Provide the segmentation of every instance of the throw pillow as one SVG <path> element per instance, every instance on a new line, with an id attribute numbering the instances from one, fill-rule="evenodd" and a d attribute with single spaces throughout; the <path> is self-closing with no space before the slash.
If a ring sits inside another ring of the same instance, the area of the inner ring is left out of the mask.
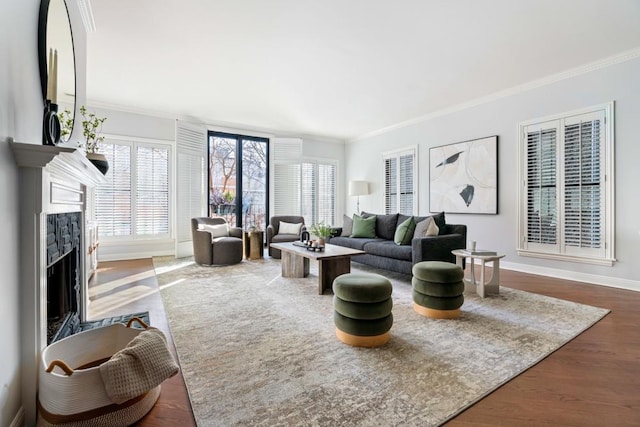
<path id="1" fill-rule="evenodd" d="M 219 237 L 229 237 L 229 231 L 228 224 L 224 223 L 225 224 L 218 224 L 214 225 L 208 224 L 200 224 L 199 228 L 210 233 L 212 240 Z"/>
<path id="2" fill-rule="evenodd" d="M 406 245 L 410 244 L 412 239 L 414 235 L 414 231 L 416 227 L 415 221 L 413 217 L 409 217 L 408 219 L 399 224 L 396 230 L 394 237 L 394 242 L 398 245 Z"/>
<path id="3" fill-rule="evenodd" d="M 352 218 L 348 217 L 347 215 L 343 215 L 343 225 L 342 229 L 341 236 L 349 237 L 352 233 L 353 226 L 353 222 Z"/>
<path id="4" fill-rule="evenodd" d="M 416 224 L 413 236 L 414 238 L 418 238 L 432 236 L 437 236 L 439 232 L 439 228 L 436 224 L 434 217 L 429 217 L 422 221 L 421 221 Z"/>
<path id="5" fill-rule="evenodd" d="M 364 218 L 354 213 L 353 220 L 353 224 L 351 237 L 375 238 L 376 236 L 375 229 L 376 231 L 376 217 L 375 215 Z"/>
<path id="6" fill-rule="evenodd" d="M 300 235 L 300 232 L 303 224 L 301 223 L 296 223 L 296 224 L 284 222 L 285 221 L 280 221 L 279 225 L 278 234 L 287 234 Z"/>
<path id="7" fill-rule="evenodd" d="M 386 215 L 374 214 L 363 212 L 362 217 L 366 218 L 370 216 L 376 216 L 376 225 L 375 234 L 380 238 L 388 240 L 393 240 L 398 221 L 398 214 L 390 214 Z"/>

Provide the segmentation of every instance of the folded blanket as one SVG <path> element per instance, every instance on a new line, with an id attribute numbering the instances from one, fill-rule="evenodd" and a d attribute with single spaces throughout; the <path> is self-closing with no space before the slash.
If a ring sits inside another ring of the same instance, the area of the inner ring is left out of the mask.
<path id="1" fill-rule="evenodd" d="M 136 337 L 123 349 L 116 353 L 107 361 L 100 366 L 100 372 L 107 394 L 115 404 L 119 404 L 141 395 L 155 387 L 178 372 L 179 368 L 168 349 L 166 339 L 162 331 L 156 328 L 148 328 Z"/>

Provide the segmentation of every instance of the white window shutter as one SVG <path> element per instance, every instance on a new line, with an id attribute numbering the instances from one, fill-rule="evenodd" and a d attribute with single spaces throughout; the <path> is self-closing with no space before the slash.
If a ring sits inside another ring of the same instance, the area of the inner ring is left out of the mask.
<path id="1" fill-rule="evenodd" d="M 142 145 L 136 145 L 136 160 L 135 217 L 136 235 L 152 235 L 157 236 L 162 235 L 169 236 L 169 212 L 170 208 L 169 199 L 169 147 L 154 147 Z"/>
<path id="2" fill-rule="evenodd" d="M 132 214 L 131 209 L 132 205 L 131 160 L 131 145 L 127 143 L 120 143 L 115 141 L 105 140 L 101 145 L 101 153 L 105 155 L 109 163 L 109 169 L 106 175 L 107 182 L 97 186 L 95 193 L 95 199 L 96 218 L 98 222 L 101 236 L 108 237 L 131 236 L 133 232 L 132 227 Z"/>
<path id="3" fill-rule="evenodd" d="M 207 212 L 206 189 L 206 158 L 207 136 L 206 129 L 202 126 L 176 120 L 176 223 L 175 227 L 176 233 L 176 244 L 175 257 L 191 256 L 193 252 L 191 230 L 191 218 L 196 217 L 206 216 Z"/>
<path id="4" fill-rule="evenodd" d="M 557 185 L 557 152 L 556 148 L 559 131 L 558 122 L 551 122 L 546 124 L 532 126 L 526 130 L 527 146 L 527 205 L 526 210 L 527 214 L 526 223 L 527 235 L 526 242 L 528 247 L 534 247 L 538 245 L 557 245 L 558 208 Z"/>
<path id="5" fill-rule="evenodd" d="M 400 213 L 407 215 L 415 215 L 417 211 L 417 166 L 416 162 L 417 154 L 417 148 L 410 148 L 391 152 L 383 153 L 383 162 L 384 168 L 383 172 L 384 184 L 384 209 L 386 214 Z"/>
<path id="6" fill-rule="evenodd" d="M 611 265 L 614 261 L 614 221 L 615 217 L 613 143 L 613 102 L 541 119 L 527 121 L 520 124 L 521 183 L 519 197 L 519 239 L 518 254 L 568 261 L 576 261 L 602 265 Z"/>

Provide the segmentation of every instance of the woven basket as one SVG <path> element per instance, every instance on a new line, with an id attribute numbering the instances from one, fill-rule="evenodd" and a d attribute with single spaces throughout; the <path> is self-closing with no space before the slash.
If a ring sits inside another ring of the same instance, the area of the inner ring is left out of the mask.
<path id="1" fill-rule="evenodd" d="M 142 418 L 154 405 L 160 393 L 160 385 L 143 395 L 119 405 L 113 403 L 107 394 L 100 372 L 100 365 L 109 359 L 112 355 L 126 347 L 142 330 L 130 327 L 133 321 L 137 321 L 146 328 L 149 327 L 141 320 L 133 317 L 127 325 L 115 324 L 78 333 L 58 341 L 46 347 L 43 351 L 39 368 L 38 426 L 56 426 L 73 427 L 96 426 L 127 426 Z"/>

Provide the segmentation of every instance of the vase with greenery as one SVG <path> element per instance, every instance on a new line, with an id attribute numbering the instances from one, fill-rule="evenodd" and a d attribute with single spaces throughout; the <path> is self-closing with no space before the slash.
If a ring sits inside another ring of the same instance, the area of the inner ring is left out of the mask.
<path id="1" fill-rule="evenodd" d="M 332 233 L 332 227 L 322 222 L 311 225 L 310 230 L 311 234 L 317 236 L 320 241 L 319 243 L 324 246 L 326 239 L 330 237 Z"/>
<path id="2" fill-rule="evenodd" d="M 82 105 L 80 108 L 80 112 L 82 116 L 82 126 L 84 139 L 84 142 L 79 142 L 78 147 L 84 149 L 87 159 L 99 170 L 104 174 L 107 173 L 109 166 L 108 162 L 104 154 L 99 153 L 100 143 L 104 141 L 105 137 L 101 133 L 103 124 L 106 120 L 106 117 L 98 117 L 94 112 L 88 112 L 86 106 Z"/>

